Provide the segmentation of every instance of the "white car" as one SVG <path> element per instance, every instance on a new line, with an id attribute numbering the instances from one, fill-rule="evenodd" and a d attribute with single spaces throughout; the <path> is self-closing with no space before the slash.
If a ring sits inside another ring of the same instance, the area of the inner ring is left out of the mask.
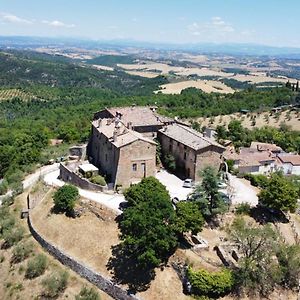
<path id="1" fill-rule="evenodd" d="M 188 188 L 193 188 L 194 187 L 194 183 L 192 179 L 185 179 L 183 183 L 183 187 Z"/>

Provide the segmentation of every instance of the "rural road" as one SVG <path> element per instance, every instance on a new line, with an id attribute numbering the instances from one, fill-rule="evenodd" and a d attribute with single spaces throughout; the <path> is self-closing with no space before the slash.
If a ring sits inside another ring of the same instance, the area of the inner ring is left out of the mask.
<path id="1" fill-rule="evenodd" d="M 248 185 L 242 180 L 228 173 L 229 177 L 229 182 L 232 189 L 233 189 L 232 204 L 248 203 L 252 206 L 256 206 L 258 204 L 257 189 L 249 185 Z"/>
<path id="2" fill-rule="evenodd" d="M 125 199 L 123 195 L 115 194 L 111 195 L 99 192 L 90 191 L 79 188 L 78 188 L 80 196 L 93 201 L 104 205 L 113 210 L 119 214 L 123 213 L 122 212 L 119 208 L 119 204 L 124 201 L 125 201 Z M 59 187 L 64 186 L 65 182 L 58 179 L 59 174 L 59 170 L 55 170 L 45 175 L 44 178 L 45 183 L 49 185 Z"/>

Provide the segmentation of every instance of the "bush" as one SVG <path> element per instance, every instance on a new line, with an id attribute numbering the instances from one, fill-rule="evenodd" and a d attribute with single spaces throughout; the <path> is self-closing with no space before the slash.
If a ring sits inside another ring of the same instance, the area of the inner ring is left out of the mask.
<path id="1" fill-rule="evenodd" d="M 3 236 L 5 243 L 5 247 L 8 248 L 16 244 L 23 239 L 24 235 L 24 228 L 20 227 L 15 227 L 10 230 L 6 230 L 3 232 Z"/>
<path id="2" fill-rule="evenodd" d="M 25 275 L 26 278 L 30 279 L 38 277 L 44 273 L 47 267 L 47 259 L 45 255 L 41 254 L 39 254 L 28 262 L 28 263 Z"/>
<path id="3" fill-rule="evenodd" d="M 6 179 L 3 179 L 2 183 L 0 185 L 0 195 L 3 195 L 7 193 L 8 189 L 8 183 Z"/>
<path id="4" fill-rule="evenodd" d="M 78 295 L 75 296 L 75 300 L 100 300 L 100 297 L 96 290 L 92 288 L 83 287 Z"/>
<path id="5" fill-rule="evenodd" d="M 106 186 L 106 182 L 104 178 L 105 177 L 103 177 L 99 175 L 92 177 L 90 181 L 95 184 L 97 184 L 101 186 Z"/>
<path id="6" fill-rule="evenodd" d="M 79 197 L 79 193 L 77 187 L 70 185 L 64 185 L 56 191 L 53 197 L 55 206 L 55 209 L 61 212 L 66 212 L 68 213 L 73 211 L 76 202 Z"/>
<path id="7" fill-rule="evenodd" d="M 262 174 L 256 175 L 250 174 L 246 174 L 245 173 L 244 178 L 250 181 L 251 185 L 262 188 L 266 188 L 268 184 L 269 180 L 265 175 L 260 175 Z"/>
<path id="8" fill-rule="evenodd" d="M 33 244 L 30 242 L 26 242 L 28 243 L 23 243 L 16 246 L 13 250 L 12 263 L 18 263 L 24 260 L 29 257 L 33 250 Z"/>
<path id="9" fill-rule="evenodd" d="M 43 295 L 50 298 L 54 298 L 57 297 L 66 289 L 69 275 L 66 271 L 60 271 L 62 272 L 55 273 L 50 275 L 42 281 L 42 285 L 44 289 L 43 291 Z"/>
<path id="10" fill-rule="evenodd" d="M 190 267 L 188 270 L 188 277 L 192 287 L 192 294 L 198 295 L 202 296 L 217 297 L 223 296 L 227 294 L 232 290 L 234 283 L 233 275 L 231 271 L 227 269 L 223 269 L 222 271 L 218 272 L 209 272 L 203 269 L 197 271 L 193 271 Z"/>
<path id="11" fill-rule="evenodd" d="M 9 214 L 9 212 L 8 208 L 4 207 L 2 207 L 0 211 L 0 237 L 3 237 L 8 234 L 8 231 L 11 231 L 15 224 L 15 218 Z"/>
<path id="12" fill-rule="evenodd" d="M 235 211 L 237 215 L 249 215 L 250 213 L 251 208 L 250 204 L 246 203 L 241 203 L 236 206 L 236 210 Z"/>

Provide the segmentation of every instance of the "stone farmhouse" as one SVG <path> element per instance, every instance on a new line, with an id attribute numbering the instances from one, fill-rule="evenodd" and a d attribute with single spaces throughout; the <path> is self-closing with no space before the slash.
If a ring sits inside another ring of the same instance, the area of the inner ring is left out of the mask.
<path id="1" fill-rule="evenodd" d="M 156 143 L 153 138 L 158 138 L 162 145 L 162 152 L 171 154 L 175 157 L 178 168 L 182 175 L 186 177 L 198 180 L 198 172 L 207 165 L 211 165 L 219 168 L 221 161 L 223 152 L 225 148 L 215 142 L 192 129 L 185 124 L 180 123 L 175 120 L 158 115 L 155 107 L 133 107 L 112 108 L 103 110 L 95 113 L 92 125 L 92 130 L 87 149 L 87 153 L 89 161 L 94 164 L 113 186 L 122 185 L 122 187 L 127 187 L 147 176 L 155 176 L 156 172 Z"/>
<path id="2" fill-rule="evenodd" d="M 225 148 L 211 139 L 203 136 L 202 134 L 183 124 L 175 123 L 166 126 L 158 131 L 158 140 L 160 141 L 163 155 L 170 154 L 175 157 L 176 167 L 181 174 L 196 181 L 199 181 L 199 174 L 201 170 L 208 166 L 212 166 L 219 169 L 222 159 L 222 155 L 225 150 Z"/>
<path id="3" fill-rule="evenodd" d="M 173 123 L 175 120 L 159 115 L 156 111 L 157 107 L 142 107 L 133 106 L 129 107 L 123 107 L 107 108 L 98 112 L 94 114 L 94 120 L 106 118 L 113 118 L 118 117 L 124 125 L 128 128 L 140 133 L 144 135 L 152 138 L 156 137 L 158 130 L 162 128 L 164 125 Z"/>
<path id="4" fill-rule="evenodd" d="M 92 134 L 88 145 L 87 152 L 90 162 L 91 162 L 100 169 L 101 173 L 105 174 L 108 182 L 112 182 L 115 188 L 116 185 L 120 185 L 127 188 L 130 184 L 138 182 L 141 178 L 149 176 L 154 176 L 156 172 L 156 144 L 153 140 L 143 136 L 143 135 L 127 127 L 121 122 L 119 118 L 101 118 L 92 122 Z"/>

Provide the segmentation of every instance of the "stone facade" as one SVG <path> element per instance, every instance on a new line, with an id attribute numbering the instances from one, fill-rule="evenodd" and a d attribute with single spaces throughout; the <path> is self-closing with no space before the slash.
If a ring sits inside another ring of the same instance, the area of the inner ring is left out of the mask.
<path id="1" fill-rule="evenodd" d="M 196 181 L 200 180 L 199 172 L 208 166 L 219 168 L 222 161 L 222 154 L 225 149 L 220 145 L 202 136 L 198 133 L 187 127 L 176 124 L 173 124 L 158 132 L 158 138 L 161 144 L 161 150 L 163 155 L 170 154 L 174 156 L 176 163 L 176 168 L 178 172 L 186 178 L 190 178 Z M 176 135 L 172 135 L 173 131 Z"/>
<path id="2" fill-rule="evenodd" d="M 131 183 L 135 183 L 141 180 L 142 178 L 155 175 L 156 169 L 156 143 L 152 140 L 146 138 L 130 129 L 129 129 L 119 122 L 116 123 L 113 119 L 101 119 L 93 122 L 92 131 L 88 148 L 88 155 L 91 162 L 100 169 L 100 170 L 106 177 L 108 182 L 112 182 L 114 186 L 118 185 L 122 185 L 122 187 L 128 187 Z"/>

